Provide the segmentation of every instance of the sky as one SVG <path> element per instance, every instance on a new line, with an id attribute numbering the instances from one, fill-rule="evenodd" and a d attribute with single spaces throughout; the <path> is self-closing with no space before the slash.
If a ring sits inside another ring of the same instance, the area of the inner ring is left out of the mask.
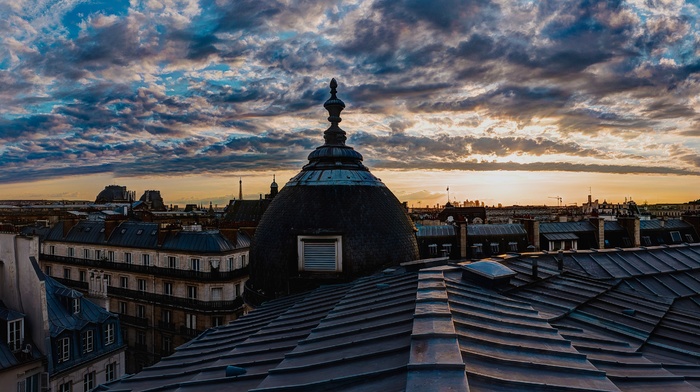
<path id="1" fill-rule="evenodd" d="M 223 204 L 238 194 L 238 180 L 242 179 L 245 199 L 267 192 L 274 174 L 281 186 L 307 162 L 307 155 L 323 142 L 322 133 L 328 126 L 324 104 L 332 76 L 339 82 L 338 95 L 347 105 L 341 126 L 349 134 L 347 143 L 364 155 L 364 163 L 393 190 L 399 199 L 415 206 L 431 205 L 451 200 L 480 200 L 488 204 L 556 204 L 559 196 L 565 205 L 584 202 L 589 192 L 602 201 L 685 202 L 700 198 L 700 7 L 696 1 L 652 0 L 609 1 L 441 0 L 360 0 L 356 1 L 302 0 L 137 1 L 109 0 L 84 1 L 0 0 L 0 161 L 0 199 L 93 199 L 108 184 L 125 185 L 139 196 L 146 189 L 159 189 L 167 204 L 193 202 Z"/>

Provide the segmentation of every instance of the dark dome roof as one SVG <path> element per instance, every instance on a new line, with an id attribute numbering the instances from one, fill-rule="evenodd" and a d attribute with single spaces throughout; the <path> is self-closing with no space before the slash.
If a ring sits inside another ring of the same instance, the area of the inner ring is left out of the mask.
<path id="1" fill-rule="evenodd" d="M 112 185 L 108 185 L 99 193 L 96 199 L 95 203 L 99 204 L 104 203 L 112 203 L 129 202 L 129 195 L 126 186 Z"/>
<path id="2" fill-rule="evenodd" d="M 250 253 L 251 272 L 246 289 L 246 300 L 253 304 L 285 294 L 306 290 L 321 284 L 348 280 L 373 273 L 385 267 L 417 259 L 418 253 L 414 226 L 403 207 L 391 191 L 362 164 L 362 156 L 351 147 L 345 145 L 345 132 L 338 127 L 344 103 L 336 97 L 336 83 L 334 78 L 331 82 L 331 97 L 324 105 L 329 112 L 331 125 L 324 133 L 325 143 L 310 153 L 308 164 L 284 186 L 273 200 L 257 226 Z M 335 271 L 313 272 L 300 270 L 300 236 L 322 237 L 340 237 L 342 267 Z"/>

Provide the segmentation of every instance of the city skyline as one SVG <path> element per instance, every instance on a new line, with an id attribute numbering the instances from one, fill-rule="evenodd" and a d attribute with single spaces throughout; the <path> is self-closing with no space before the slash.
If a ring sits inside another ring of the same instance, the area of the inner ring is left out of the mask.
<path id="1" fill-rule="evenodd" d="M 453 200 L 477 199 L 488 204 L 556 205 L 555 197 L 562 197 L 564 205 L 584 202 L 590 188 L 594 199 L 621 202 L 629 196 L 639 203 L 688 202 L 700 196 L 700 83 L 698 6 L 680 1 L 596 3 L 561 1 L 396 2 L 376 1 L 338 2 L 262 2 L 246 1 L 203 3 L 180 1 L 147 2 L 0 2 L 0 12 L 9 16 L 0 22 L 0 184 L 4 199 L 93 199 L 106 184 L 121 184 L 140 194 L 147 189 L 160 189 L 167 204 L 212 202 L 219 205 L 238 195 L 238 178 L 243 176 L 246 199 L 268 191 L 273 173 L 282 187 L 306 161 L 306 156 L 322 142 L 326 114 L 321 104 L 328 98 L 328 80 L 338 78 L 338 94 L 347 104 L 341 125 L 348 133 L 348 143 L 365 156 L 365 164 L 408 205 L 445 203 L 447 185 Z"/>

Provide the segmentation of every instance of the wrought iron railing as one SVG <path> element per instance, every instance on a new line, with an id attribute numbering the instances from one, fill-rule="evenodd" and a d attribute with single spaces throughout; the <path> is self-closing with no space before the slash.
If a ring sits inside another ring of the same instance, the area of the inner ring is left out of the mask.
<path id="1" fill-rule="evenodd" d="M 247 276 L 249 272 L 248 266 L 231 271 L 214 271 L 208 272 L 168 268 L 153 266 L 147 266 L 130 263 L 118 262 L 114 262 L 107 260 L 96 260 L 46 254 L 40 254 L 40 260 L 45 261 L 62 263 L 96 268 L 106 270 L 111 270 L 126 271 L 134 273 L 140 273 L 166 277 L 177 278 L 189 280 L 222 281 L 231 280 Z"/>

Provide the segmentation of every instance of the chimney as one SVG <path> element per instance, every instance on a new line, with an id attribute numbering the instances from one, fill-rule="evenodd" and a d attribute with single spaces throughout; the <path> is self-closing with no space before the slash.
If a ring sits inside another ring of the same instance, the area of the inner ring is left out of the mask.
<path id="1" fill-rule="evenodd" d="M 121 219 L 117 217 L 107 217 L 104 222 L 105 231 L 104 236 L 105 234 L 105 240 L 109 239 L 113 231 L 122 223 L 123 219 Z"/>
<path id="2" fill-rule="evenodd" d="M 540 230 L 539 228 L 540 222 L 534 219 L 523 219 L 522 222 L 527 233 L 529 243 L 533 245 L 535 251 L 540 251 Z"/>
<path id="3" fill-rule="evenodd" d="M 65 238 L 69 232 L 71 228 L 78 224 L 79 218 L 74 216 L 71 216 L 63 220 L 63 238 Z"/>
<path id="4" fill-rule="evenodd" d="M 603 218 L 596 217 L 592 217 L 588 219 L 593 225 L 596 229 L 596 238 L 598 242 L 598 249 L 605 249 L 605 226 Z"/>
<path id="5" fill-rule="evenodd" d="M 626 217 L 619 217 L 618 222 L 627 232 L 633 243 L 633 247 L 640 247 L 640 218 L 636 216 L 628 216 Z"/>
<path id="6" fill-rule="evenodd" d="M 229 240 L 234 246 L 237 246 L 237 239 L 238 229 L 230 228 L 219 228 L 219 232 L 220 232 L 222 236 Z"/>
<path id="7" fill-rule="evenodd" d="M 468 248 L 467 239 L 467 226 L 466 222 L 460 222 L 459 226 L 460 236 L 460 258 L 462 259 L 466 259 L 467 257 L 467 246 Z"/>

